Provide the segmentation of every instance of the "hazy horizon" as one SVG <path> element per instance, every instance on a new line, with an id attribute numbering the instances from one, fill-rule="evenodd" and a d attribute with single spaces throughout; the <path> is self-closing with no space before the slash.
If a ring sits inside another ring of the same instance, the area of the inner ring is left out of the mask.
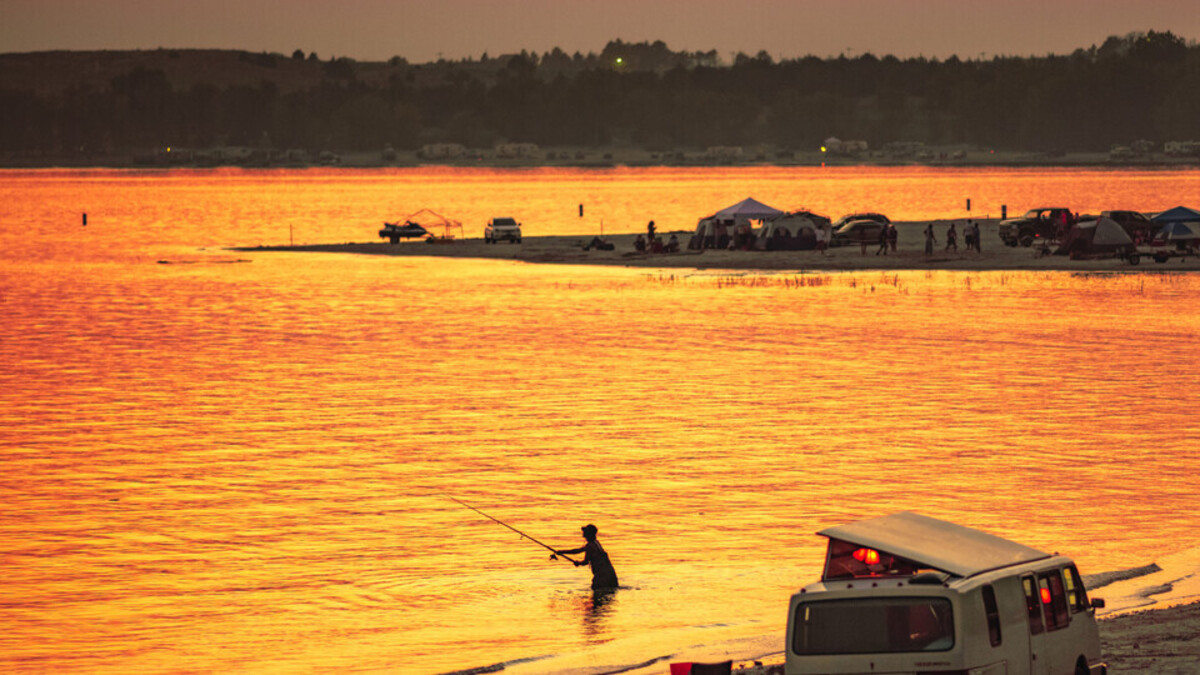
<path id="1" fill-rule="evenodd" d="M 322 0 L 298 0 L 285 5 L 264 0 L 161 0 L 151 3 L 140 0 L 6 0 L 0 35 L 0 51 L 12 53 L 63 50 L 233 49 L 291 54 L 296 48 L 326 58 L 343 56 L 365 61 L 382 61 L 398 55 L 413 63 L 531 51 L 541 54 L 559 47 L 569 54 L 599 52 L 609 41 L 642 42 L 663 41 L 672 51 L 716 51 L 728 63 L 737 52 L 754 55 L 764 50 L 776 59 L 862 55 L 972 59 L 999 55 L 1022 56 L 1069 53 L 1102 42 L 1107 36 L 1150 31 L 1170 31 L 1192 43 L 1200 33 L 1200 17 L 1193 0 L 1152 0 L 1136 3 L 1113 0 L 1070 0 L 1048 4 L 1032 0 L 810 0 L 806 1 L 758 0 L 735 4 L 718 0 L 658 1 L 607 0 L 495 2 L 488 0 L 444 0 L 435 4 L 407 0 L 359 0 L 337 4 Z"/>

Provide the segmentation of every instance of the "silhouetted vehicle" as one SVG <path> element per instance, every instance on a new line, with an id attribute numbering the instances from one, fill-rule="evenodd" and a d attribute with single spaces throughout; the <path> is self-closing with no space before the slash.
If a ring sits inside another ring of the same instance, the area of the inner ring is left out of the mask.
<path id="1" fill-rule="evenodd" d="M 831 225 L 834 232 L 844 225 L 853 221 L 864 220 L 869 220 L 877 222 L 884 225 L 888 225 L 892 222 L 885 214 L 870 212 L 863 212 L 846 215 L 840 218 Z"/>
<path id="2" fill-rule="evenodd" d="M 880 231 L 887 225 L 877 220 L 861 219 L 847 222 L 832 230 L 830 246 L 844 246 L 860 244 L 864 242 L 871 243 L 878 243 Z"/>
<path id="3" fill-rule="evenodd" d="M 998 228 L 999 237 L 1007 245 L 1029 247 L 1037 240 L 1058 240 L 1075 224 L 1075 218 L 1070 209 L 1059 207 L 1044 207 L 1030 210 L 1020 217 L 1001 221 Z"/>
<path id="4" fill-rule="evenodd" d="M 385 223 L 383 228 L 379 232 L 379 237 L 388 239 L 392 245 L 399 243 L 400 239 L 423 237 L 431 234 L 423 226 L 406 220 L 404 223 Z"/>
<path id="5" fill-rule="evenodd" d="M 503 217 L 505 218 L 494 218 L 489 221 L 484 230 L 484 237 L 485 243 L 495 243 L 501 240 L 507 240 L 513 243 L 521 243 L 522 238 L 521 225 L 512 218 Z"/>

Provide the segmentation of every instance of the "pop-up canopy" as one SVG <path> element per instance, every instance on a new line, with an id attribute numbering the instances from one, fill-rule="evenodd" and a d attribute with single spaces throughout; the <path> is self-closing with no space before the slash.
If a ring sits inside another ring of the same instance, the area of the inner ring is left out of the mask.
<path id="1" fill-rule="evenodd" d="M 1178 206 L 1153 216 L 1151 220 L 1157 223 L 1190 222 L 1200 222 L 1200 212 L 1190 208 L 1182 206 Z"/>
<path id="2" fill-rule="evenodd" d="M 766 220 L 783 215 L 784 212 L 766 205 L 752 198 L 748 198 L 742 201 L 718 211 L 712 217 L 722 220 L 732 220 L 739 223 L 754 220 Z"/>

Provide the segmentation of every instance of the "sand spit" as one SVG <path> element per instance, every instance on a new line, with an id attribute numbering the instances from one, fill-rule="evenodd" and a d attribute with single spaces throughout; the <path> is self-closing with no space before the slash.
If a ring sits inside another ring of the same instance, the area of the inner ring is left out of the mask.
<path id="1" fill-rule="evenodd" d="M 983 227 L 981 252 L 967 251 L 960 237 L 958 251 L 945 249 L 945 233 L 950 221 L 935 221 L 936 244 L 932 255 L 925 255 L 923 231 L 927 222 L 896 223 L 899 236 L 897 251 L 877 255 L 877 244 L 867 244 L 865 255 L 859 245 L 831 248 L 823 255 L 816 251 L 687 251 L 660 254 L 638 253 L 634 247 L 635 234 L 610 235 L 604 238 L 615 246 L 614 251 L 584 250 L 591 235 L 526 236 L 521 244 L 502 243 L 488 244 L 481 239 L 470 238 L 434 243 L 417 240 L 392 245 L 384 241 L 352 242 L 336 244 L 269 245 L 234 249 L 241 251 L 282 251 L 511 260 L 532 263 L 603 265 L 652 268 L 788 271 L 895 270 L 1134 272 L 1200 271 L 1200 257 L 1174 255 L 1164 263 L 1156 263 L 1150 255 L 1151 249 L 1145 246 L 1138 266 L 1115 258 L 1073 260 L 1065 256 L 1047 255 L 1035 248 L 1007 247 L 998 238 L 994 222 Z M 676 232 L 681 247 L 686 247 L 691 232 Z"/>

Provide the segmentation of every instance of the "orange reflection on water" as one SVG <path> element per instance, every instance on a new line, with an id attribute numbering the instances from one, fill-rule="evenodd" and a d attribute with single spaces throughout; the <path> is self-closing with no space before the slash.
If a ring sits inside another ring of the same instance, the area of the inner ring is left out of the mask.
<path id="1" fill-rule="evenodd" d="M 70 188 L 128 220 L 95 219 L 94 247 L 65 247 L 51 223 L 2 235 L 3 312 L 0 404 L 12 422 L 0 427 L 5 508 L 0 514 L 8 602 L 0 627 L 0 664 L 35 670 L 274 670 L 318 667 L 437 672 L 524 659 L 515 672 L 636 663 L 694 645 L 782 634 L 787 595 L 820 573 L 824 526 L 898 510 L 913 509 L 1076 558 L 1085 574 L 1146 564 L 1191 542 L 1197 505 L 1197 386 L 1188 366 L 1200 327 L 1197 276 L 862 272 L 805 277 L 542 266 L 486 261 L 252 252 L 237 264 L 210 242 L 244 243 L 272 228 L 231 214 L 339 202 L 348 213 L 405 186 L 386 171 L 383 175 L 225 176 L 87 176 Z M 588 589 L 588 572 L 547 558 L 547 551 L 444 497 L 457 496 L 555 547 L 579 546 L 579 525 L 595 522 L 625 586 L 603 604 Z M 693 183 L 677 177 L 679 212 L 700 212 L 729 176 L 704 174 Z M 196 240 L 159 218 L 170 204 L 197 201 Z M 15 212 L 47 215 L 55 182 L 36 182 Z M 528 177 L 466 180 L 477 194 L 520 194 Z M 313 216 L 327 232 L 349 238 L 352 226 L 330 208 Z M 614 172 L 607 195 L 640 190 L 638 173 Z M 471 208 L 498 213 L 509 203 L 491 197 Z M 465 189 L 431 175 L 432 193 Z"/>

